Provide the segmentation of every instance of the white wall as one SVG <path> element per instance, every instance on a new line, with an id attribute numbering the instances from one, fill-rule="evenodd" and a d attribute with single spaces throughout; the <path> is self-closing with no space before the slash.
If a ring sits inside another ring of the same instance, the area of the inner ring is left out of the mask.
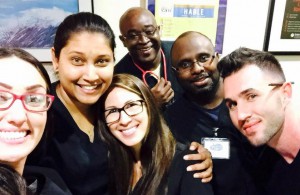
<path id="1" fill-rule="evenodd" d="M 265 31 L 267 20 L 268 8 L 269 4 L 269 0 L 228 0 L 227 7 L 226 19 L 224 36 L 223 55 L 225 55 L 229 53 L 235 49 L 241 46 L 262 50 L 264 41 Z M 300 55 L 296 56 L 281 56 L 276 56 L 282 65 L 285 73 L 288 80 L 296 82 L 295 89 L 299 91 L 300 85 L 300 78 L 297 73 L 300 73 Z"/>
<path id="2" fill-rule="evenodd" d="M 225 27 L 223 51 L 223 56 L 227 54 L 241 46 L 262 50 L 264 40 L 268 9 L 269 0 L 227 0 L 227 10 Z M 140 5 L 145 1 L 141 0 L 112 0 L 108 1 L 102 0 L 94 0 L 95 5 L 94 9 L 96 13 L 104 17 L 111 25 L 117 37 L 116 61 L 118 61 L 127 51 L 119 40 L 118 37 L 119 34 L 118 21 L 123 12 L 130 7 Z M 296 81 L 295 87 L 300 86 L 300 76 L 296 73 L 300 73 L 300 56 L 277 56 L 283 67 L 288 80 Z"/>
<path id="3" fill-rule="evenodd" d="M 108 0 L 110 1 L 104 0 L 94 0 L 94 12 L 99 15 L 106 19 L 111 26 L 115 34 L 117 47 L 115 51 L 116 61 L 117 63 L 127 52 L 127 50 L 123 45 L 119 38 L 120 33 L 119 28 L 119 19 L 121 16 L 128 8 L 133 7 L 137 7 L 141 6 L 142 1 L 138 0 Z"/>

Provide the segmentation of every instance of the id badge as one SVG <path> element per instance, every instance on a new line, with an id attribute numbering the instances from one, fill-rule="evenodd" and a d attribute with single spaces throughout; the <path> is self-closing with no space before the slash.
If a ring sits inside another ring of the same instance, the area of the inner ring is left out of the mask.
<path id="1" fill-rule="evenodd" d="M 230 143 L 229 139 L 225 138 L 218 138 L 204 137 L 206 138 L 202 138 L 201 142 L 204 147 L 210 151 L 213 159 L 229 159 L 230 157 Z"/>

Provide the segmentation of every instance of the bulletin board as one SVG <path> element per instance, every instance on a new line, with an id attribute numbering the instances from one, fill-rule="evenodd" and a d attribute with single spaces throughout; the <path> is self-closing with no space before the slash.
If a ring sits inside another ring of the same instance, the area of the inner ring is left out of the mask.
<path id="1" fill-rule="evenodd" d="M 155 0 L 149 0 L 147 6 L 148 4 L 148 9 L 154 13 L 157 22 L 161 27 L 161 36 L 162 40 L 174 40 L 181 34 L 186 31 L 197 31 L 202 33 L 209 37 L 215 45 L 216 51 L 221 54 L 223 49 L 224 30 L 225 26 L 226 12 L 227 0 Z"/>

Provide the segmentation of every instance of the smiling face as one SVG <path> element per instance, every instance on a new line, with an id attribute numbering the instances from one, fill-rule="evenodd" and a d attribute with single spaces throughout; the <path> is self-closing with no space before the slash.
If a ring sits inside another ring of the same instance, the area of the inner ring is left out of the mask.
<path id="1" fill-rule="evenodd" d="M 137 40 L 133 40 L 119 36 L 124 45 L 128 49 L 131 56 L 134 61 L 141 66 L 147 65 L 148 69 L 157 64 L 159 64 L 160 60 L 160 52 L 161 44 L 159 32 L 159 28 L 156 23 L 155 19 L 151 12 L 147 10 L 141 8 L 137 8 L 132 10 L 123 18 L 121 18 L 120 25 L 120 30 L 123 36 L 127 37 L 131 37 L 132 34 L 139 34 Z M 154 32 L 154 34 L 149 36 L 144 36 L 146 34 L 151 34 L 148 32 Z M 142 33 L 143 31 L 143 35 L 139 35 Z"/>
<path id="2" fill-rule="evenodd" d="M 217 87 L 218 87 L 220 76 L 219 72 L 216 67 L 218 60 L 218 56 L 215 56 L 212 60 L 212 56 L 215 55 L 214 48 L 212 44 L 209 39 L 202 35 L 198 33 L 192 32 L 187 35 L 177 39 L 173 46 L 172 53 L 172 63 L 173 67 L 177 68 L 182 64 L 189 62 L 194 62 L 191 69 L 185 70 L 184 72 L 176 71 L 176 75 L 178 80 L 182 87 L 192 95 L 197 95 L 211 92 L 215 93 Z M 210 59 L 200 65 L 195 61 L 202 61 L 202 59 Z"/>
<path id="3" fill-rule="evenodd" d="M 33 150 L 39 142 L 44 131 L 47 117 L 47 112 L 30 112 L 24 109 L 22 102 L 17 99 L 9 109 L 0 111 L 0 162 L 7 164 L 18 170 L 23 170 L 26 158 Z M 27 62 L 15 57 L 6 58 L 0 59 L 0 90 L 9 92 L 18 95 L 22 95 L 28 93 L 39 93 L 46 94 L 46 85 L 45 81 L 40 74 L 34 67 L 34 66 Z"/>
<path id="4" fill-rule="evenodd" d="M 109 129 L 114 136 L 125 145 L 134 149 L 135 152 L 139 153 L 140 148 L 142 144 L 142 141 L 145 137 L 148 131 L 148 125 L 149 121 L 147 112 L 147 108 L 143 102 L 143 111 L 140 113 L 133 116 L 129 116 L 122 110 L 121 113 L 120 120 L 114 123 L 108 124 Z M 122 108 L 126 104 L 130 102 L 143 99 L 138 95 L 120 87 L 116 87 L 110 92 L 105 101 L 105 110 L 115 108 Z"/>
<path id="5" fill-rule="evenodd" d="M 269 86 L 270 83 L 284 83 L 277 80 L 280 80 L 273 77 L 275 76 L 263 71 L 255 65 L 246 65 L 245 67 L 229 76 L 224 79 L 224 91 L 226 103 L 230 111 L 230 116 L 234 124 L 248 139 L 252 144 L 257 146 L 268 143 L 277 134 L 281 131 L 283 126 L 285 113 L 284 92 L 284 86 Z"/>
<path id="6" fill-rule="evenodd" d="M 52 52 L 53 65 L 55 70 L 58 71 L 60 81 L 59 90 L 60 94 L 64 101 L 71 101 L 76 104 L 77 103 L 86 105 L 90 105 L 95 103 L 108 87 L 110 84 L 112 79 L 114 64 L 113 52 L 106 37 L 100 33 L 91 33 L 83 31 L 78 33 L 73 33 L 67 43 L 67 44 L 61 51 L 59 59 L 56 58 L 54 54 L 54 49 Z"/>

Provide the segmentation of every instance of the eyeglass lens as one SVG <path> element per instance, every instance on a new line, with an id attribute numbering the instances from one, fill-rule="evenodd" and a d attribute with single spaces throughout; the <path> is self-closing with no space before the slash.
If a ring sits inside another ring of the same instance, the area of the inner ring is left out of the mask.
<path id="1" fill-rule="evenodd" d="M 45 94 L 27 94 L 19 96 L 16 95 L 5 91 L 0 91 L 0 110 L 5 110 L 11 107 L 15 101 L 16 99 L 20 99 L 25 109 L 29 111 L 35 111 L 40 112 L 38 111 L 43 111 L 47 110 L 50 106 L 52 99 L 48 96 Z"/>
<path id="2" fill-rule="evenodd" d="M 121 115 L 121 111 L 123 111 L 129 116 L 133 116 L 138 114 L 142 112 L 143 110 L 143 100 L 136 100 L 138 101 L 133 101 L 126 104 L 121 108 L 115 108 L 109 109 L 105 111 L 106 121 L 108 123 L 110 123 L 115 122 L 119 120 Z"/>

